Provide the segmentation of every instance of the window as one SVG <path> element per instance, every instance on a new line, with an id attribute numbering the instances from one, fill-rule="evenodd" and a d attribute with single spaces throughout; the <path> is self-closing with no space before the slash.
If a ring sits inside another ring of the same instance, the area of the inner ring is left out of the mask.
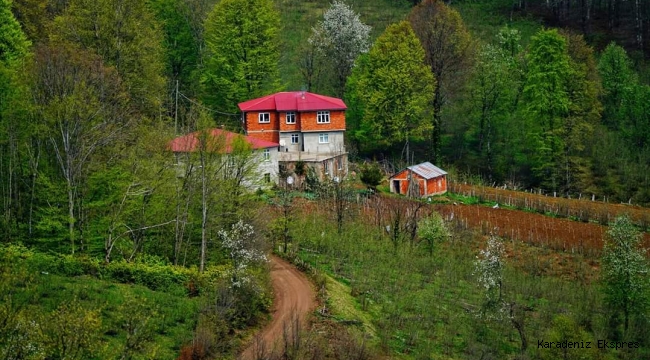
<path id="1" fill-rule="evenodd" d="M 327 174 L 329 174 L 329 170 L 330 166 L 329 165 L 329 161 L 327 160 L 326 159 L 323 163 L 324 168 L 324 172 Z"/>
<path id="2" fill-rule="evenodd" d="M 337 168 L 338 170 L 342 170 L 343 169 L 342 166 L 342 160 L 343 159 L 340 158 L 336 159 L 337 164 Z"/>
<path id="3" fill-rule="evenodd" d="M 264 176 L 264 182 L 269 183 L 271 182 L 270 173 L 265 173 Z"/>
<path id="4" fill-rule="evenodd" d="M 330 123 L 330 112 L 328 111 L 318 111 L 317 114 L 317 123 L 321 124 L 326 123 Z"/>
<path id="5" fill-rule="evenodd" d="M 295 112 L 287 112 L 286 115 L 286 124 L 295 124 L 296 122 L 296 116 Z"/>
<path id="6" fill-rule="evenodd" d="M 270 123 L 270 113 L 266 112 L 268 113 L 259 113 L 258 116 L 259 123 Z"/>
<path id="7" fill-rule="evenodd" d="M 268 149 L 264 149 L 263 153 L 263 157 L 264 161 L 270 161 L 270 150 Z"/>
<path id="8" fill-rule="evenodd" d="M 291 144 L 298 144 L 299 142 L 299 134 L 292 134 L 291 137 Z"/>
<path id="9" fill-rule="evenodd" d="M 320 134 L 319 135 L 319 143 L 324 144 L 329 143 L 329 134 L 327 133 L 322 133 Z"/>

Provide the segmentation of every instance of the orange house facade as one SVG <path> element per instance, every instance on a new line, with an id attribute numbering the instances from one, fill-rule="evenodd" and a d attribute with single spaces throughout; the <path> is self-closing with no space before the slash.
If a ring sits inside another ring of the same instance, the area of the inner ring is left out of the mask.
<path id="1" fill-rule="evenodd" d="M 423 197 L 443 194 L 447 192 L 447 172 L 435 166 L 429 162 L 411 166 L 390 177 L 389 182 L 391 192 L 405 195 L 413 197 Z"/>
<path id="2" fill-rule="evenodd" d="M 344 143 L 344 135 L 346 128 L 345 112 L 347 108 L 344 102 L 340 99 L 303 91 L 281 92 L 240 103 L 239 107 L 242 113 L 243 126 L 247 135 L 259 139 L 280 144 L 279 151 L 280 168 L 292 168 L 292 163 L 302 161 L 315 170 L 321 179 L 327 176 L 334 178 L 345 176 L 347 172 L 347 155 Z"/>

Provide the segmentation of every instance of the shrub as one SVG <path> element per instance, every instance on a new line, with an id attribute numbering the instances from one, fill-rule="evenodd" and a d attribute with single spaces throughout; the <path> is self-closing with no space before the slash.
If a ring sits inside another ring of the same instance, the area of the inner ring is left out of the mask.
<path id="1" fill-rule="evenodd" d="M 373 190 L 376 190 L 377 187 L 381 182 L 383 178 L 383 174 L 379 166 L 375 161 L 371 163 L 363 164 L 361 167 L 361 171 L 360 180 L 368 187 Z"/>

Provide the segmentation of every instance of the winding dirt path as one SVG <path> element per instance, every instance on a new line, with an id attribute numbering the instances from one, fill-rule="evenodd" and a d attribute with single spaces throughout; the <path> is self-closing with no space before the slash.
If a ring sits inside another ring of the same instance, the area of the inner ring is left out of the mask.
<path id="1" fill-rule="evenodd" d="M 307 277 L 288 262 L 276 256 L 271 256 L 270 260 L 272 285 L 274 290 L 275 299 L 274 300 L 272 321 L 256 336 L 240 356 L 239 360 L 254 360 L 262 354 L 267 354 L 271 351 L 280 351 L 283 345 L 283 333 L 284 323 L 290 323 L 294 318 L 294 314 L 298 315 L 301 324 L 305 324 L 307 314 L 315 308 L 315 293 Z"/>

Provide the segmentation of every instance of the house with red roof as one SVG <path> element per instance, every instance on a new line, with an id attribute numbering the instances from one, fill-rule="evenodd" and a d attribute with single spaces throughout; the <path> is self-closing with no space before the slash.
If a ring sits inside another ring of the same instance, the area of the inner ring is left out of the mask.
<path id="1" fill-rule="evenodd" d="M 242 114 L 243 126 L 247 135 L 254 138 L 279 144 L 279 166 L 289 171 L 298 161 L 302 161 L 315 170 L 317 175 L 321 178 L 328 177 L 333 178 L 342 177 L 347 174 L 347 155 L 344 143 L 344 134 L 346 129 L 345 114 L 347 107 L 341 99 L 326 96 L 303 91 L 281 92 L 246 101 L 238 104 Z"/>
<path id="2" fill-rule="evenodd" d="M 237 148 L 238 144 L 243 144 L 253 150 L 253 156 L 250 160 L 250 165 L 255 167 L 254 175 L 256 179 L 246 179 L 246 182 L 252 185 L 273 182 L 277 182 L 279 151 L 279 143 L 265 140 L 250 136 L 235 133 L 220 129 L 215 128 L 202 131 L 196 131 L 173 139 L 168 145 L 169 150 L 175 153 L 177 158 L 177 163 L 182 163 L 181 158 L 182 154 L 188 155 L 202 150 L 209 153 L 220 153 L 225 155 L 230 154 Z"/>

